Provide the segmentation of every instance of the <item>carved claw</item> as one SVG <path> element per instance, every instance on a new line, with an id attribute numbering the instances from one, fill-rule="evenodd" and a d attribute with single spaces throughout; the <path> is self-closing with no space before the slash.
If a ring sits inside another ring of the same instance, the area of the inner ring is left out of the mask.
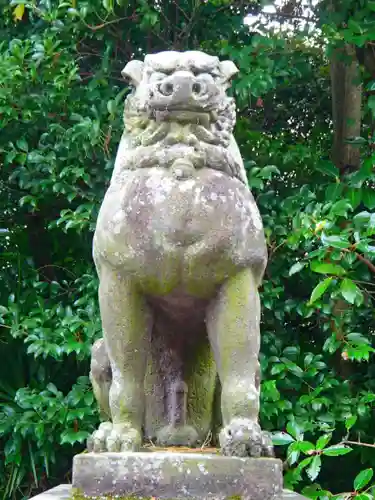
<path id="1" fill-rule="evenodd" d="M 258 423 L 248 419 L 242 419 L 238 418 L 232 420 L 229 425 L 223 428 L 220 434 L 219 438 L 222 454 L 228 456 L 253 457 L 262 457 L 260 456 L 270 457 L 274 456 L 272 441 L 268 433 L 262 431 Z"/>
<path id="2" fill-rule="evenodd" d="M 88 451 L 97 453 L 108 452 L 133 451 L 139 451 L 142 442 L 141 433 L 137 430 L 128 426 L 127 424 L 114 424 L 110 422 L 106 422 L 99 425 L 98 431 L 96 431 L 87 439 L 87 447 Z"/>

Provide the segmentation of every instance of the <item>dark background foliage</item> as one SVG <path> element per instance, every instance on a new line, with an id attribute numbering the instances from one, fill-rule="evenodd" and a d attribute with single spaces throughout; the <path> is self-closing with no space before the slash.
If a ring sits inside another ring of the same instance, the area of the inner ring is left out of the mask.
<path id="1" fill-rule="evenodd" d="M 229 0 L 93 0 L 89 1 L 25 0 L 0 0 L 0 167 L 0 494 L 3 500 L 26 498 L 57 483 L 70 480 L 71 457 L 83 448 L 85 440 L 99 420 L 88 379 L 90 346 L 101 333 L 97 299 L 97 280 L 91 257 L 91 241 L 97 213 L 109 180 L 122 128 L 122 107 L 127 88 L 119 73 L 129 59 L 164 49 L 199 49 L 234 60 L 241 71 L 232 88 L 239 108 L 236 134 L 246 165 L 250 183 L 263 217 L 269 251 L 269 264 L 262 290 L 262 425 L 273 432 L 278 454 L 285 462 L 285 484 L 313 498 L 348 498 L 349 491 L 360 500 L 372 499 L 372 469 L 375 464 L 374 437 L 374 260 L 375 206 L 373 150 L 375 3 L 357 0 L 308 2 L 286 1 L 264 10 L 264 3 Z M 244 23 L 245 16 L 252 16 L 252 25 Z"/>

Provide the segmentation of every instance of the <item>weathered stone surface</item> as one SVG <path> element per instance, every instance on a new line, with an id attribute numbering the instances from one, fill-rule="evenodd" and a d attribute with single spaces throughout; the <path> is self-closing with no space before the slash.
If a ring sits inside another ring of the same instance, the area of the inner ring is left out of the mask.
<path id="1" fill-rule="evenodd" d="M 51 489 L 31 498 L 30 500 L 70 500 L 72 491 L 71 485 L 60 485 L 56 487 Z"/>
<path id="2" fill-rule="evenodd" d="M 71 485 L 62 485 L 47 491 L 41 494 L 31 498 L 30 500 L 71 500 L 72 493 L 72 489 Z M 306 500 L 306 498 L 296 493 L 287 490 L 283 490 L 280 500 Z M 206 500 L 203 497 L 202 500 Z"/>
<path id="3" fill-rule="evenodd" d="M 105 421 L 88 441 L 88 450 L 96 452 L 139 451 L 144 437 L 164 446 L 187 445 L 192 447 L 216 432 L 213 415 L 215 386 L 219 375 L 222 429 L 219 438 L 223 455 L 255 456 L 272 456 L 272 442 L 259 426 L 259 383 L 260 307 L 258 290 L 267 261 L 267 250 L 260 214 L 249 188 L 243 162 L 233 134 L 236 117 L 234 100 L 225 93 L 238 70 L 232 61 L 220 61 L 217 57 L 196 51 L 179 52 L 170 51 L 145 56 L 144 61 L 131 61 L 124 67 L 123 76 L 129 79 L 134 89 L 126 100 L 124 111 L 125 128 L 118 150 L 111 182 L 100 209 L 93 244 L 93 254 L 100 281 L 99 296 L 103 335 L 92 351 L 91 381 Z"/>
<path id="4" fill-rule="evenodd" d="M 132 452 L 120 453 L 82 454 L 74 457 L 73 487 L 87 496 L 97 497 L 101 495 L 151 497 L 166 499 L 221 500 L 239 497 L 243 500 L 279 500 L 282 490 L 282 463 L 279 459 L 265 458 L 256 459 L 252 458 L 228 457 L 211 454 L 195 453 Z"/>

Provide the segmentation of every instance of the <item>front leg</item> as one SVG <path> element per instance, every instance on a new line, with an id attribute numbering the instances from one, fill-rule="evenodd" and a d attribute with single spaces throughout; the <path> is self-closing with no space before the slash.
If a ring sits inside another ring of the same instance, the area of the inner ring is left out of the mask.
<path id="1" fill-rule="evenodd" d="M 215 358 L 222 386 L 221 405 L 223 422 L 224 426 L 220 434 L 220 441 L 222 452 L 226 455 L 251 456 L 272 455 L 272 445 L 269 437 L 261 431 L 258 423 L 259 409 L 260 372 L 258 357 L 260 344 L 260 305 L 256 279 L 250 269 L 245 269 L 225 282 L 208 308 L 206 319 L 208 333 Z"/>
<path id="2" fill-rule="evenodd" d="M 101 264 L 100 269 L 100 276 L 99 299 L 103 333 L 112 373 L 112 382 L 109 395 L 109 402 L 112 419 L 112 427 L 101 428 L 93 434 L 90 447 L 95 451 L 135 451 L 140 448 L 142 438 L 141 434 L 144 416 L 144 382 L 149 344 L 152 316 L 145 299 L 136 288 L 130 279 L 106 264 Z"/>

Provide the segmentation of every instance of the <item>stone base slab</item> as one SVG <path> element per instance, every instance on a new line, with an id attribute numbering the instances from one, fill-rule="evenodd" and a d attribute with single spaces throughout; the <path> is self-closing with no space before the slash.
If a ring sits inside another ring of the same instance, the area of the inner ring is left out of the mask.
<path id="1" fill-rule="evenodd" d="M 72 486 L 67 484 L 63 484 L 35 496 L 29 500 L 70 500 L 72 497 Z"/>
<path id="2" fill-rule="evenodd" d="M 157 452 L 101 453 L 86 453 L 74 456 L 73 465 L 73 488 L 78 498 L 82 495 L 94 498 L 108 497 L 133 498 L 152 498 L 174 500 L 186 499 L 195 500 L 280 500 L 282 493 L 282 461 L 271 458 L 250 458 L 228 457 L 207 453 Z"/>
<path id="3" fill-rule="evenodd" d="M 30 500 L 72 500 L 73 498 L 71 485 L 60 485 L 56 487 L 36 496 L 31 498 Z M 287 490 L 283 490 L 283 492 L 281 496 L 281 500 L 307 500 L 306 498 L 296 493 Z"/>

